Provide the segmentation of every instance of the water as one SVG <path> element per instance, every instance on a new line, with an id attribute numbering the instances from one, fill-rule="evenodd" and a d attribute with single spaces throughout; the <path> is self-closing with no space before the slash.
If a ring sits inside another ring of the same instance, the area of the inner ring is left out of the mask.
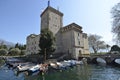
<path id="1" fill-rule="evenodd" d="M 21 72 L 23 73 L 16 74 L 15 70 L 11 69 L 13 68 L 8 68 L 8 67 L 4 65 L 0 67 L 0 80 L 120 80 L 119 77 L 120 79 L 120 68 L 116 67 L 105 66 L 105 67 L 100 66 L 96 65 L 78 66 L 73 67 L 75 68 L 71 68 L 67 70 L 63 71 L 55 71 L 45 74 L 42 75 L 40 74 L 28 76 L 27 77 L 26 72 Z"/>

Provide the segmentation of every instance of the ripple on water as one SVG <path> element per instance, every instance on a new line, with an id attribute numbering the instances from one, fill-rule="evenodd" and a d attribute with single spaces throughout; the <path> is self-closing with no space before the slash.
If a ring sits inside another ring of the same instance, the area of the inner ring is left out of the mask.
<path id="1" fill-rule="evenodd" d="M 108 66 L 104 67 L 98 66 L 93 66 L 92 68 L 94 69 L 90 71 L 92 71 L 92 75 L 90 80 L 118 80 L 120 77 L 120 68 L 112 67 Z"/>
<path id="2" fill-rule="evenodd" d="M 24 74 L 19 74 L 19 76 L 16 76 L 14 71 L 12 70 L 14 69 L 10 69 L 7 67 L 2 67 L 4 68 L 0 69 L 0 80 L 24 80 Z"/>
<path id="3" fill-rule="evenodd" d="M 41 74 L 31 76 L 27 76 L 23 73 L 21 73 L 17 75 L 16 74 L 13 69 L 10 69 L 6 66 L 2 67 L 0 70 L 0 80 L 118 80 L 120 77 L 120 68 L 107 66 L 105 67 L 103 67 L 95 65 L 89 65 L 87 66 L 77 66 L 73 68 L 67 69 L 69 70 L 61 71 L 57 71 L 46 74 L 43 75 L 45 76 L 41 76 Z"/>

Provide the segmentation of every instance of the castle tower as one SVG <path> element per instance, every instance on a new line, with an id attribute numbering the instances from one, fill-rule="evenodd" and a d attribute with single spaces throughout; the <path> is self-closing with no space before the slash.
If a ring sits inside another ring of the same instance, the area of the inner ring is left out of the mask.
<path id="1" fill-rule="evenodd" d="M 46 29 L 48 29 L 53 32 L 53 33 L 56 38 L 55 47 L 56 45 L 55 55 L 58 54 L 63 56 L 61 57 L 67 56 L 71 58 L 79 59 L 79 57 L 82 57 L 89 56 L 90 52 L 89 53 L 88 39 L 87 34 L 82 32 L 82 27 L 75 23 L 72 23 L 68 25 L 63 27 L 63 12 L 62 14 L 59 10 L 53 9 L 55 8 L 50 7 L 50 1 L 48 1 L 48 7 L 42 12 L 40 16 L 41 18 L 41 26 L 40 24 L 41 30 L 48 28 Z M 27 37 L 27 45 L 26 43 L 27 49 L 26 48 L 27 54 L 31 54 L 38 53 L 39 49 L 38 43 L 39 45 L 39 39 L 40 35 L 39 35 L 32 34 Z"/>
<path id="2" fill-rule="evenodd" d="M 63 25 L 62 21 L 63 23 L 63 13 L 62 13 L 55 9 L 51 7 L 50 8 L 50 4 L 48 0 L 48 7 L 42 12 L 41 17 L 41 30 L 47 28 L 52 31 L 55 36 L 56 34 L 60 29 Z"/>

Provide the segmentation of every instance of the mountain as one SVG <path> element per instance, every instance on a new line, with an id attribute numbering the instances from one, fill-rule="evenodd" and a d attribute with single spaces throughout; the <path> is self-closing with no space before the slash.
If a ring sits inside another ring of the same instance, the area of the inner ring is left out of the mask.
<path id="1" fill-rule="evenodd" d="M 0 39 L 0 45 L 6 45 L 8 48 L 16 46 L 15 45 L 15 43 L 10 42 L 2 39 Z"/>

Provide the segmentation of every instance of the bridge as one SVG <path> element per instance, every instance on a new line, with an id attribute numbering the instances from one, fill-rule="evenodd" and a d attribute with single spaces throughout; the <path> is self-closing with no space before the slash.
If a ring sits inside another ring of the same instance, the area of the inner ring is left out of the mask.
<path id="1" fill-rule="evenodd" d="M 88 57 L 89 62 L 93 62 L 97 59 L 95 58 L 100 58 L 104 59 L 107 63 L 108 64 L 112 64 L 112 63 L 115 59 L 120 58 L 120 54 L 101 54 L 99 55 L 90 55 L 90 57 Z"/>
<path id="2" fill-rule="evenodd" d="M 86 56 L 83 56 L 79 58 L 80 61 L 83 57 L 87 58 L 88 63 L 94 63 L 95 62 L 97 58 L 101 58 L 105 60 L 107 64 L 111 64 L 115 59 L 120 58 L 120 54 L 95 54 L 97 55 L 92 55 L 84 57 Z M 20 56 L 22 57 L 18 56 L 0 56 L 0 59 L 15 58 L 19 58 L 17 59 L 25 58 L 26 60 L 25 56 Z M 36 60 L 34 61 L 39 61 L 41 60 L 37 60 L 37 58 L 35 58 Z M 29 58 L 33 60 L 33 57 L 32 59 L 33 55 L 32 57 Z M 63 55 L 62 57 L 58 57 L 60 58 L 64 57 Z M 35 55 L 35 57 L 36 57 L 36 56 Z"/>

